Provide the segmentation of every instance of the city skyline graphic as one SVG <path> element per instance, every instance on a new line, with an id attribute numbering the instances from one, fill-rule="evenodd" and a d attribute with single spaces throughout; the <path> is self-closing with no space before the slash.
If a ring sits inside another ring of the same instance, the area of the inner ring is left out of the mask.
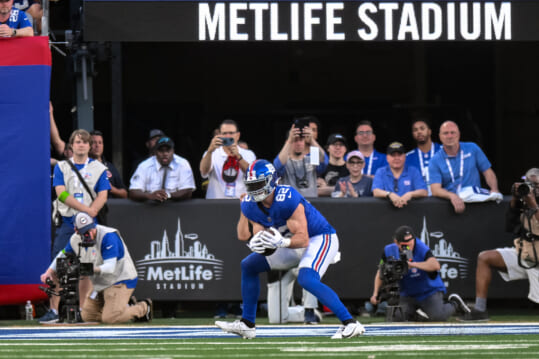
<path id="1" fill-rule="evenodd" d="M 440 231 L 428 232 L 426 217 L 423 215 L 423 220 L 420 238 L 431 250 L 434 256 L 437 258 L 441 265 L 445 263 L 458 267 L 459 278 L 466 279 L 468 274 L 468 259 L 461 256 L 460 253 L 455 250 L 451 242 L 450 242 L 444 238 L 444 233 Z M 437 243 L 433 243 L 435 239 Z"/>
<path id="2" fill-rule="evenodd" d="M 183 274 L 181 278 L 191 280 L 190 271 L 198 267 L 211 269 L 214 280 L 221 280 L 223 275 L 223 261 L 217 258 L 211 253 L 206 245 L 199 240 L 198 234 L 194 233 L 183 234 L 180 217 L 178 217 L 177 224 L 177 228 L 172 241 L 170 240 L 166 229 L 164 229 L 160 240 L 150 240 L 150 252 L 144 255 L 143 259 L 137 260 L 136 265 L 138 273 L 138 277 L 142 280 L 146 280 L 149 267 L 161 267 L 165 269 L 181 268 Z"/>
<path id="3" fill-rule="evenodd" d="M 178 216 L 177 229 L 174 238 L 174 247 L 171 249 L 170 243 L 166 229 L 163 232 L 162 240 L 152 240 L 150 243 L 150 252 L 144 256 L 144 261 L 155 259 L 173 259 L 177 258 L 196 259 L 202 259 L 215 260 L 215 256 L 210 253 L 206 245 L 197 240 L 199 235 L 195 233 L 189 233 L 184 235 L 181 229 L 181 222 Z M 185 239 L 188 239 L 194 241 L 192 245 L 186 248 Z"/>

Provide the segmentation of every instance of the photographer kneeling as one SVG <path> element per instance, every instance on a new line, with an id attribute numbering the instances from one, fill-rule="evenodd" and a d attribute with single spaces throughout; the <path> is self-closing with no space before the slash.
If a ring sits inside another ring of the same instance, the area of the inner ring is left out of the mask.
<path id="1" fill-rule="evenodd" d="M 88 263 L 93 265 L 93 273 L 90 277 L 94 290 L 83 302 L 81 316 L 83 321 L 93 321 L 107 323 L 123 323 L 135 318 L 141 321 L 148 321 L 152 319 L 153 311 L 151 299 L 146 299 L 130 306 L 128 304 L 137 282 L 137 272 L 126 246 L 117 229 L 96 224 L 88 214 L 81 212 L 76 215 L 74 223 L 76 233 L 72 235 L 67 245 L 52 262 L 46 272 L 41 275 L 41 281 L 46 284 L 48 278 L 58 285 L 58 279 L 56 274 L 57 264 L 57 259 L 66 257 L 66 254 L 73 253 L 79 257 L 81 266 Z"/>
<path id="2" fill-rule="evenodd" d="M 529 283 L 529 290 L 528 299 L 539 304 L 539 205 L 539 168 L 532 168 L 526 172 L 524 183 L 519 182 L 512 185 L 512 198 L 506 216 L 506 230 L 519 236 L 514 242 L 515 246 L 481 251 L 478 256 L 476 272 L 476 298 L 474 307 L 471 312 L 460 319 L 464 321 L 488 321 L 487 302 L 488 289 L 492 278 L 492 269 L 496 269 L 505 281 L 528 279 Z"/>
<path id="3" fill-rule="evenodd" d="M 395 232 L 393 236 L 394 243 L 387 245 L 384 249 L 379 269 L 376 274 L 374 284 L 374 290 L 370 301 L 374 306 L 382 300 L 387 299 L 390 305 L 398 303 L 402 310 L 402 318 L 397 317 L 393 320 L 417 320 L 416 311 L 421 310 L 421 319 L 431 321 L 443 321 L 457 312 L 463 314 L 471 311 L 457 294 L 451 294 L 448 299 L 450 303 L 444 303 L 443 297 L 446 289 L 439 274 L 440 264 L 426 244 L 414 236 L 412 229 L 407 226 L 400 226 Z M 383 265 L 387 263 L 393 263 L 389 270 Z M 389 289 L 389 299 L 387 294 Z"/>

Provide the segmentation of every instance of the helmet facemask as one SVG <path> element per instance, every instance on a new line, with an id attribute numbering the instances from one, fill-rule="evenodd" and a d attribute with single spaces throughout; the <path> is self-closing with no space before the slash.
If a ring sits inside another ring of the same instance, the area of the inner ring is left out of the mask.
<path id="1" fill-rule="evenodd" d="M 247 193 L 254 201 L 258 202 L 262 201 L 270 195 L 274 188 L 271 184 L 272 182 L 272 174 L 265 177 L 253 180 L 246 180 L 245 183 Z"/>

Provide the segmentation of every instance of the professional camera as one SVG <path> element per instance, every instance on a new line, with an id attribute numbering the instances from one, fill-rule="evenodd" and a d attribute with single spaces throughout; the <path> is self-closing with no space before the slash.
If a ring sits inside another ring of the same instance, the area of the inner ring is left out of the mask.
<path id="1" fill-rule="evenodd" d="M 525 181 L 527 182 L 518 182 L 514 184 L 512 188 L 513 190 L 513 195 L 518 198 L 522 198 L 527 196 L 530 192 L 534 190 L 534 184 L 531 182 Z"/>
<path id="2" fill-rule="evenodd" d="M 79 282 L 81 276 L 86 276 L 93 275 L 93 263 L 81 263 L 79 257 L 73 253 L 65 253 L 66 258 L 57 258 L 56 271 L 60 289 L 56 292 L 56 287 L 53 281 L 47 280 L 48 287 L 40 287 L 49 297 L 55 295 L 60 297 L 59 310 L 59 322 L 73 323 L 80 322 L 79 303 Z"/>
<path id="3" fill-rule="evenodd" d="M 379 267 L 380 271 L 380 277 L 382 281 L 382 287 L 380 288 L 379 299 L 381 301 L 387 301 L 390 306 L 398 305 L 400 297 L 400 281 L 408 271 L 408 262 L 411 257 L 411 254 L 409 250 L 399 249 L 399 259 L 392 256 L 388 257 Z"/>

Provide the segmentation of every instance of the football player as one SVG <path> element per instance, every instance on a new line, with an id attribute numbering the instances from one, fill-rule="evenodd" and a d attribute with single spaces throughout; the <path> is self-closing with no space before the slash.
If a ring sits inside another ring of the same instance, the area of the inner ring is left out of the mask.
<path id="1" fill-rule="evenodd" d="M 232 322 L 216 321 L 216 325 L 226 332 L 238 335 L 245 339 L 251 339 L 256 336 L 255 319 L 260 288 L 259 274 L 272 270 L 285 270 L 299 265 L 298 283 L 314 295 L 341 320 L 342 325 L 332 337 L 333 339 L 349 338 L 363 334 L 365 329 L 348 311 L 335 292 L 329 287 L 321 282 L 322 277 L 338 252 L 339 243 L 336 231 L 319 212 L 292 187 L 276 184 L 275 169 L 271 163 L 265 160 L 256 160 L 249 165 L 244 182 L 248 193 L 241 202 L 241 209 L 244 216 L 252 223 L 254 235 L 247 245 L 254 252 L 242 260 L 241 267 L 242 274 L 241 283 L 244 308 L 241 320 Z"/>

